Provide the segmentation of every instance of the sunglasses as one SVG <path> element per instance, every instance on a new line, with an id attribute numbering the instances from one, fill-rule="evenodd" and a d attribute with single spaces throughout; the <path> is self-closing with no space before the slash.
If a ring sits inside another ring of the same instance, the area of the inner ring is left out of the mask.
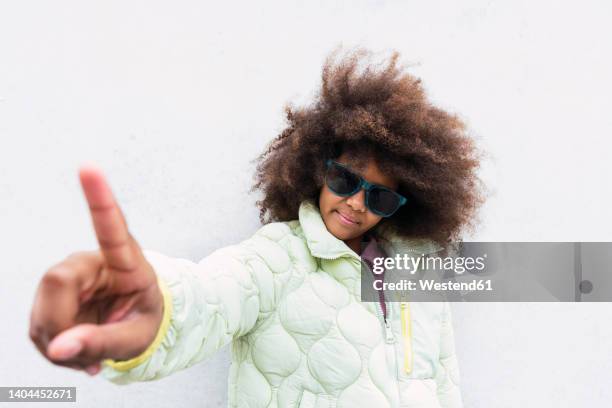
<path id="1" fill-rule="evenodd" d="M 367 208 L 375 214 L 384 217 L 389 217 L 395 213 L 399 208 L 408 201 L 405 197 L 382 185 L 372 184 L 368 182 L 345 166 L 330 159 L 326 160 L 327 169 L 325 179 L 326 184 L 331 191 L 339 196 L 347 197 L 356 194 L 362 187 L 365 191 L 365 204 Z"/>

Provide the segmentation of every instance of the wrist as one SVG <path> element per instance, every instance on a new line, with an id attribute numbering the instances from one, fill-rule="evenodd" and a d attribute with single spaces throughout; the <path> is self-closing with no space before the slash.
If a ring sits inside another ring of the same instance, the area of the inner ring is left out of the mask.
<path id="1" fill-rule="evenodd" d="M 155 311 L 152 315 L 152 320 L 156 322 L 153 338 L 143 352 L 136 356 L 128 360 L 121 361 L 117 361 L 110 359 L 103 360 L 104 364 L 118 371 L 126 371 L 141 364 L 150 358 L 160 346 L 169 328 L 172 314 L 172 298 L 166 283 L 158 275 L 154 290 L 158 291 L 159 299 L 155 304 Z"/>

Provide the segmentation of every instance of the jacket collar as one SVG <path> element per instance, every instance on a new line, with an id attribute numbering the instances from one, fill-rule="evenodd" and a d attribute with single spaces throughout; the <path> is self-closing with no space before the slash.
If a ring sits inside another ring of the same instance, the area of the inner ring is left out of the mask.
<path id="1" fill-rule="evenodd" d="M 327 229 L 317 206 L 311 201 L 303 201 L 300 206 L 299 211 L 299 221 L 306 239 L 307 245 L 312 255 L 319 258 L 330 259 L 346 256 L 350 256 L 358 258 L 358 255 L 343 242 L 331 234 Z"/>
<path id="2" fill-rule="evenodd" d="M 359 259 L 359 255 L 352 250 L 341 240 L 332 235 L 327 229 L 317 206 L 311 201 L 302 201 L 299 210 L 299 221 L 305 237 L 307 245 L 314 257 L 328 259 L 339 258 L 344 256 L 348 256 Z M 428 254 L 439 251 L 443 248 L 437 245 L 433 241 L 425 239 L 413 239 L 401 238 L 389 231 L 380 231 L 379 235 L 381 239 L 376 242 L 388 256 L 393 256 L 397 254 L 409 253 Z"/>

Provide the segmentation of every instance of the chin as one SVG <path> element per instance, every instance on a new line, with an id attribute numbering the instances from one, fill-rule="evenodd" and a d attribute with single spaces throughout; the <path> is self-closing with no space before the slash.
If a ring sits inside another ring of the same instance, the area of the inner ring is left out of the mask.
<path id="1" fill-rule="evenodd" d="M 346 240 L 348 235 L 346 231 L 342 227 L 342 226 L 337 224 L 336 220 L 334 220 L 331 214 L 327 217 L 324 217 L 324 222 L 326 227 L 329 232 L 337 238 L 341 240 Z"/>
<path id="2" fill-rule="evenodd" d="M 341 240 L 347 240 L 351 238 L 351 236 L 344 231 L 343 231 L 339 228 L 333 228 L 330 231 L 335 237 Z"/>
<path id="3" fill-rule="evenodd" d="M 354 238 L 361 235 L 361 233 L 357 231 L 347 231 L 344 226 L 340 224 L 333 220 L 328 225 L 328 230 L 337 238 L 344 241 Z"/>

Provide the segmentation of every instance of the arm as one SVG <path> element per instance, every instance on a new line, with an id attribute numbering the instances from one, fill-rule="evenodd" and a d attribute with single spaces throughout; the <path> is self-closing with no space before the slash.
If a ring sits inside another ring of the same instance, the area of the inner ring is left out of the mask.
<path id="1" fill-rule="evenodd" d="M 452 324 L 452 317 L 449 303 L 445 301 L 442 316 L 442 322 L 440 348 L 440 362 L 436 377 L 436 381 L 438 386 L 437 391 L 440 404 L 443 408 L 463 408 L 460 386 L 460 376 L 457 359 L 455 351 L 454 336 Z"/>
<path id="2" fill-rule="evenodd" d="M 105 360 L 102 372 L 103 377 L 117 384 L 155 380 L 191 366 L 205 359 L 236 338 L 245 334 L 252 329 L 258 318 L 267 316 L 274 308 L 274 274 L 254 248 L 264 247 L 273 251 L 267 255 L 283 260 L 284 251 L 276 242 L 257 233 L 254 237 L 239 244 L 219 249 L 198 263 L 170 257 L 151 251 L 144 251 L 145 255 L 157 274 L 164 300 L 164 313 L 157 336 L 146 351 L 131 360 L 120 362 Z"/>

